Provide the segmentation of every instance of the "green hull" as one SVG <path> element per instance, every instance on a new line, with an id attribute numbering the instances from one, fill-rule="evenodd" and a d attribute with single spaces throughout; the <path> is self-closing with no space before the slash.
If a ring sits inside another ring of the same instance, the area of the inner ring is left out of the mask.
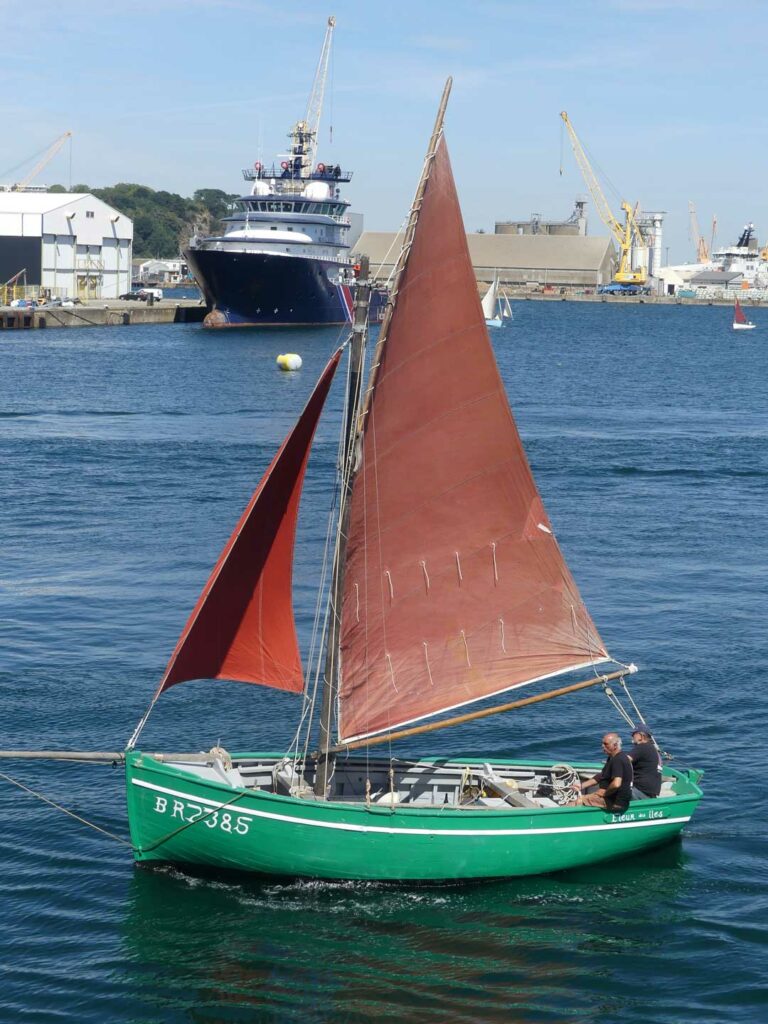
<path id="1" fill-rule="evenodd" d="M 677 796 L 634 802 L 623 816 L 589 808 L 565 807 L 534 809 L 482 810 L 436 807 L 391 808 L 309 800 L 240 788 L 206 779 L 134 751 L 126 755 L 128 813 L 136 860 L 200 865 L 267 875 L 332 879 L 427 881 L 512 877 L 558 871 L 634 854 L 673 840 L 691 817 L 701 796 L 697 772 L 670 772 Z M 523 762 L 495 762 L 518 766 Z M 467 758 L 468 765 L 481 763 Z"/>

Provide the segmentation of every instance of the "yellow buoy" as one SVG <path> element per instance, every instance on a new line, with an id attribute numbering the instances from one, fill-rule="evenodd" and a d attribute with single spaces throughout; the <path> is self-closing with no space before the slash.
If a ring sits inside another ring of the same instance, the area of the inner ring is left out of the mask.
<path id="1" fill-rule="evenodd" d="M 276 361 L 279 368 L 285 371 L 291 371 L 300 369 L 302 365 L 302 359 L 298 354 L 294 353 L 278 354 Z"/>

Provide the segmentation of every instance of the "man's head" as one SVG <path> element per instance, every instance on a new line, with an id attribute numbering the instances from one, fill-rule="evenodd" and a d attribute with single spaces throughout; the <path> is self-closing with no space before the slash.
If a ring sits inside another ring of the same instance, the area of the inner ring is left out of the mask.
<path id="1" fill-rule="evenodd" d="M 634 728 L 631 734 L 633 742 L 637 744 L 649 742 L 652 737 L 647 725 L 639 725 Z"/>
<path id="2" fill-rule="evenodd" d="M 621 750 L 622 742 L 620 736 L 614 732 L 609 732 L 603 736 L 602 743 L 603 749 L 607 754 L 612 755 Z"/>

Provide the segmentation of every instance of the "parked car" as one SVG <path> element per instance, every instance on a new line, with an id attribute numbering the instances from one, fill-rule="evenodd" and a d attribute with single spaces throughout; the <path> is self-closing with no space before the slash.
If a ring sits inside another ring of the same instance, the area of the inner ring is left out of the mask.
<path id="1" fill-rule="evenodd" d="M 133 301 L 131 300 L 147 301 L 151 296 L 155 302 L 163 299 L 163 291 L 161 288 L 149 287 L 143 287 L 124 294 L 119 296 L 119 299 Z"/>

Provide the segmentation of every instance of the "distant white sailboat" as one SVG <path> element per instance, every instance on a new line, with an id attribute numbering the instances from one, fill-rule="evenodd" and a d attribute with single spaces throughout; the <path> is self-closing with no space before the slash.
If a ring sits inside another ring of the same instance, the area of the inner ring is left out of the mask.
<path id="1" fill-rule="evenodd" d="M 498 271 L 496 271 L 492 282 L 482 300 L 482 307 L 487 327 L 501 327 L 505 320 L 512 320 L 512 308 L 505 293 L 499 299 L 499 290 Z"/>

